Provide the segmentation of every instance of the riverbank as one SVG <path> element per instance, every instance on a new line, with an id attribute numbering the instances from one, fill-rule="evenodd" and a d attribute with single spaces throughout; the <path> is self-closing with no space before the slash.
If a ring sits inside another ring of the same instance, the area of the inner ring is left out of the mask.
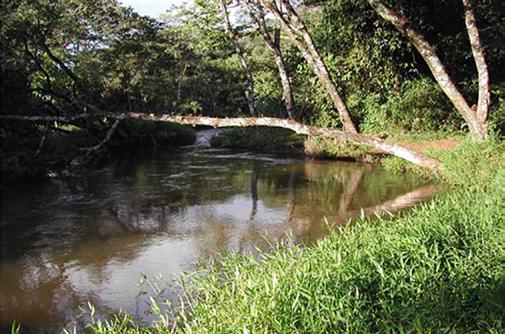
<path id="1" fill-rule="evenodd" d="M 9 182 L 21 178 L 43 178 L 50 174 L 63 174 L 65 170 L 75 170 L 93 163 L 97 163 L 106 151 L 127 147 L 144 145 L 151 146 L 180 146 L 194 143 L 196 136 L 196 131 L 189 127 L 171 123 L 134 120 L 123 120 L 102 147 L 97 147 L 93 154 L 87 155 L 87 150 L 96 146 L 106 137 L 110 124 L 98 122 L 83 124 L 81 128 L 73 125 L 45 124 L 45 126 L 29 124 L 25 122 L 13 121 L 5 122 L 1 135 L 2 177 L 2 182 Z"/>
<path id="2" fill-rule="evenodd" d="M 281 245 L 257 259 L 243 255 L 229 254 L 214 266 L 207 267 L 189 277 L 191 283 L 186 290 L 189 303 L 177 313 L 175 327 L 169 326 L 165 317 L 151 329 L 137 325 L 127 316 L 122 315 L 107 323 L 96 323 L 88 329 L 92 333 L 140 333 L 153 332 L 222 333 L 235 332 L 260 333 L 389 332 L 481 332 L 498 333 L 504 331 L 505 267 L 503 256 L 505 249 L 505 209 L 503 205 L 505 177 L 505 165 L 503 157 L 503 144 L 493 142 L 478 144 L 464 142 L 453 150 L 430 152 L 444 162 L 444 168 L 439 173 L 429 175 L 452 186 L 452 190 L 429 203 L 417 206 L 406 214 L 372 221 L 364 219 L 307 248 L 289 244 Z M 406 168 L 400 162 L 388 159 L 385 167 L 398 170 Z"/>
<path id="3" fill-rule="evenodd" d="M 329 138 L 299 135 L 287 129 L 262 127 L 252 127 L 248 128 L 236 128 L 221 132 L 212 138 L 211 145 L 215 147 L 236 148 L 265 152 L 280 152 L 320 159 L 343 160 L 349 160 L 363 162 L 381 163 L 387 155 L 370 147 L 348 143 L 341 143 Z M 466 139 L 463 134 L 447 133 L 431 133 L 409 134 L 394 133 L 387 137 L 389 141 L 400 144 L 421 154 L 433 150 L 439 150 L 443 151 L 454 148 Z"/>

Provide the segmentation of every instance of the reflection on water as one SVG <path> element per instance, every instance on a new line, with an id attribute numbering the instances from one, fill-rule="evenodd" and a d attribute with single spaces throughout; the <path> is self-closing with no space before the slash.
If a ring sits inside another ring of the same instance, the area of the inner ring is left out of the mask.
<path id="1" fill-rule="evenodd" d="M 147 295 L 140 293 L 147 288 L 138 284 L 142 273 L 151 278 L 159 274 L 168 279 L 223 251 L 250 252 L 290 233 L 296 243 L 310 243 L 326 235 L 328 230 L 325 220 L 332 224 L 343 224 L 351 217 L 382 211 L 395 211 L 431 196 L 435 189 L 411 178 L 390 174 L 363 164 L 339 162 L 313 161 L 217 149 L 192 147 L 178 152 L 156 151 L 126 152 L 111 159 L 111 163 L 78 179 L 54 179 L 36 184 L 23 184 L 2 189 L 2 249 L 0 295 L 1 325 L 3 329 L 15 320 L 32 329 L 53 330 L 74 321 L 80 312 L 78 307 L 90 300 L 101 314 L 122 310 L 132 313 L 137 319 L 149 321 Z"/>

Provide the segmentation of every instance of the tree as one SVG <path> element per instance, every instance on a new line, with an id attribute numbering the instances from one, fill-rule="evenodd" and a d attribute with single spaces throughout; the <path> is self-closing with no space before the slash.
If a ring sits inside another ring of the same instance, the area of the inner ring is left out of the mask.
<path id="1" fill-rule="evenodd" d="M 279 6 L 275 1 L 269 0 L 259 0 L 263 6 L 269 10 L 276 18 L 285 30 L 293 42 L 298 48 L 314 72 L 326 89 L 332 100 L 345 130 L 351 133 L 357 133 L 357 130 L 350 116 L 348 108 L 336 85 L 332 79 L 327 67 L 322 57 L 318 51 L 307 28 L 288 0 L 280 0 Z M 281 4 L 285 11 L 280 8 Z"/>
<path id="2" fill-rule="evenodd" d="M 250 16 L 256 24 L 257 28 L 266 44 L 272 53 L 277 67 L 283 90 L 283 100 L 288 117 L 293 118 L 294 99 L 290 80 L 282 54 L 280 44 L 280 28 L 277 24 L 274 28 L 272 33 L 269 32 L 265 18 L 265 13 L 264 8 L 257 0 L 243 0 Z"/>
<path id="3" fill-rule="evenodd" d="M 415 28 L 407 17 L 392 8 L 381 0 L 367 0 L 370 4 L 383 19 L 393 24 L 397 30 L 407 37 L 416 48 L 426 62 L 436 80 L 449 99 L 468 125 L 470 134 L 475 141 L 482 141 L 488 138 L 488 119 L 490 100 L 489 75 L 473 11 L 471 0 L 463 0 L 463 4 L 465 9 L 465 22 L 471 45 L 473 55 L 477 69 L 479 81 L 479 92 L 478 105 L 471 107 L 462 94 L 447 71 L 446 67 L 437 54 L 433 45 L 427 41 L 424 35 Z"/>
<path id="4" fill-rule="evenodd" d="M 234 46 L 236 54 L 238 55 L 240 64 L 243 70 L 247 80 L 248 88 L 246 92 L 246 96 L 250 113 L 252 117 L 256 117 L 257 115 L 255 107 L 254 80 L 246 60 L 244 52 L 240 46 L 238 37 L 231 24 L 229 16 L 227 4 L 227 0 L 220 0 L 221 5 L 226 28 L 229 36 L 230 40 Z"/>

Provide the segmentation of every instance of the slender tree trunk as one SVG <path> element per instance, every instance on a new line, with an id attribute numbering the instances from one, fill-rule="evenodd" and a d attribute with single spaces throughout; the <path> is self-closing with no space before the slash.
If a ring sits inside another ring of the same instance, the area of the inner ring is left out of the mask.
<path id="1" fill-rule="evenodd" d="M 50 129 L 49 122 L 47 122 L 45 126 L 45 130 L 44 131 L 43 136 L 42 136 L 37 149 L 34 155 L 35 157 L 39 155 L 42 150 L 43 147 L 46 141 L 47 135 L 49 133 Z"/>
<path id="2" fill-rule="evenodd" d="M 262 36 L 266 44 L 272 53 L 277 67 L 283 90 L 283 100 L 288 117 L 292 119 L 293 117 L 294 100 L 290 81 L 282 55 L 280 44 L 280 30 L 278 26 L 274 28 L 273 37 L 269 32 L 265 20 L 265 15 L 263 6 L 256 0 L 244 0 L 251 18 L 255 21 L 258 28 L 258 30 Z"/>
<path id="3" fill-rule="evenodd" d="M 345 130 L 350 133 L 357 133 L 356 128 L 351 118 L 346 104 L 331 77 L 324 61 L 317 49 L 308 30 L 288 0 L 280 0 L 281 4 L 286 10 L 286 17 L 274 1 L 260 0 L 261 4 L 265 6 L 278 20 L 286 31 L 291 39 L 302 53 L 302 54 L 328 92 L 339 114 L 339 116 Z"/>
<path id="4" fill-rule="evenodd" d="M 232 43 L 239 58 L 239 62 L 246 76 L 248 89 L 246 91 L 246 97 L 248 105 L 249 111 L 252 117 L 256 117 L 257 115 L 255 107 L 254 80 L 246 60 L 245 55 L 239 43 L 238 38 L 232 26 L 230 21 L 226 1 L 228 0 L 220 0 L 221 5 L 227 31 L 230 39 Z"/>
<path id="5" fill-rule="evenodd" d="M 489 90 L 488 77 L 482 50 L 480 43 L 471 5 L 469 0 L 462 0 L 465 4 L 465 13 L 468 31 L 472 45 L 472 52 L 477 53 L 476 64 L 478 61 L 479 81 L 479 102 L 482 97 L 481 114 L 485 115 L 484 119 L 478 116 L 478 112 L 471 108 L 449 75 L 445 66 L 437 54 L 434 47 L 428 42 L 422 33 L 415 29 L 409 20 L 403 15 L 387 5 L 381 0 L 367 0 L 370 4 L 383 19 L 393 24 L 397 30 L 407 37 L 421 55 L 427 64 L 439 85 L 468 125 L 470 133 L 474 139 L 480 141 L 487 138 L 487 114 L 489 106 Z M 470 7 L 466 6 L 468 2 Z M 480 82 L 482 78 L 484 82 Z"/>
<path id="6" fill-rule="evenodd" d="M 487 122 L 490 104 L 490 91 L 489 74 L 487 64 L 485 60 L 484 51 L 481 43 L 471 0 L 463 0 L 463 4 L 465 9 L 465 21 L 472 51 L 473 57 L 475 61 L 478 77 L 479 88 L 478 95 L 478 102 L 476 116 L 478 124 L 477 125 L 477 129 L 479 132 L 478 136 L 480 140 L 485 140 L 488 136 L 488 122 Z"/>
<path id="7" fill-rule="evenodd" d="M 179 77 L 178 81 L 176 97 L 176 105 L 177 107 L 180 103 L 181 102 L 182 86 L 186 72 L 189 66 L 188 64 L 184 64 L 183 70 L 182 71 Z"/>
<path id="8" fill-rule="evenodd" d="M 274 56 L 277 67 L 281 81 L 282 86 L 283 90 L 283 100 L 286 110 L 288 117 L 292 119 L 294 118 L 294 99 L 292 91 L 291 83 L 286 69 L 284 61 L 281 54 L 279 49 L 279 53 L 274 53 Z"/>

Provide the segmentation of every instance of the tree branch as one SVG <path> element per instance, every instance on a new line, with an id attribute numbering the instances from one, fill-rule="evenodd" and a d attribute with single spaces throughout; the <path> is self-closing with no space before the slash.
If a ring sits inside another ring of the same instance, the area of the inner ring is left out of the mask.
<path id="1" fill-rule="evenodd" d="M 89 148 L 81 148 L 82 151 L 87 151 L 86 155 L 88 155 L 93 152 L 98 150 L 106 144 L 110 139 L 112 135 L 118 126 L 121 120 L 122 119 L 116 119 L 113 124 L 108 131 L 104 139 L 94 146 Z"/>

